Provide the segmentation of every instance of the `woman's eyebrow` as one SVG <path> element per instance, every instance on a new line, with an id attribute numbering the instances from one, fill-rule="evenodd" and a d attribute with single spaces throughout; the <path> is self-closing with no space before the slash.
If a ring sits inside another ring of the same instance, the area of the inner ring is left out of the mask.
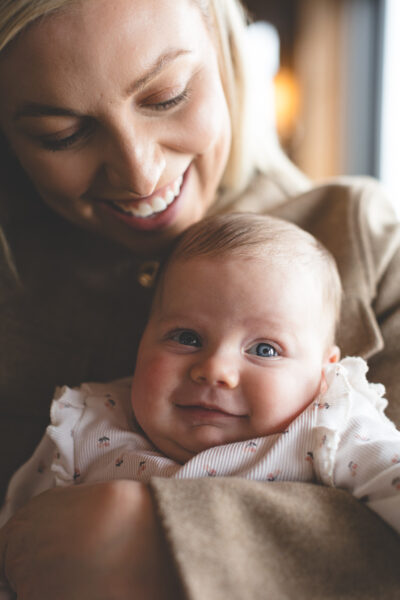
<path id="1" fill-rule="evenodd" d="M 141 89 L 159 74 L 167 65 L 175 60 L 182 55 L 191 54 L 191 51 L 186 49 L 171 49 L 161 55 L 142 77 L 133 82 L 127 89 L 125 93 L 127 97 Z M 72 110 L 34 102 L 26 102 L 16 111 L 13 117 L 13 122 L 25 117 L 61 116 L 79 117 L 83 116 L 79 112 Z"/>
<path id="2" fill-rule="evenodd" d="M 183 55 L 191 54 L 192 51 L 185 49 L 171 49 L 161 55 L 149 68 L 145 74 L 130 85 L 126 91 L 126 95 L 128 96 L 137 91 L 141 89 L 159 74 L 165 67 L 167 65 L 179 57 Z"/>
<path id="3" fill-rule="evenodd" d="M 26 117 L 58 116 L 64 116 L 81 117 L 82 115 L 75 111 L 69 109 L 65 109 L 49 105 L 42 104 L 34 102 L 26 102 L 16 111 L 13 117 L 13 121 L 16 121 L 21 118 Z"/>

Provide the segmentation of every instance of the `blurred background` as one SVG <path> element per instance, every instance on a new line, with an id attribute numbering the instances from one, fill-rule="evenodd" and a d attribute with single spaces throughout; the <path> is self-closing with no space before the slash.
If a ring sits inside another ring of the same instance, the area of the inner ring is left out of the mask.
<path id="1" fill-rule="evenodd" d="M 269 60 L 265 64 L 266 75 L 271 81 L 271 106 L 265 108 L 272 111 L 280 141 L 291 158 L 303 171 L 316 180 L 336 175 L 371 175 L 380 179 L 385 186 L 400 216 L 400 0 L 244 0 L 252 20 L 266 24 L 257 24 L 256 29 L 268 51 Z"/>

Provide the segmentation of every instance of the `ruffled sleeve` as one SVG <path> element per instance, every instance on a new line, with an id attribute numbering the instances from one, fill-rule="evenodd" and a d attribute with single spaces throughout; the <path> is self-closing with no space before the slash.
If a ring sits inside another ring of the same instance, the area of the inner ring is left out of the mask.
<path id="1" fill-rule="evenodd" d="M 51 423 L 47 429 L 47 435 L 53 442 L 55 447 L 55 451 L 51 468 L 55 478 L 55 484 L 58 486 L 70 485 L 76 480 L 78 475 L 75 463 L 74 438 L 74 433 L 84 413 L 86 406 L 86 394 L 82 388 L 74 389 L 65 386 L 61 388 L 57 388 L 50 410 Z"/>
<path id="2" fill-rule="evenodd" d="M 67 485 L 73 481 L 74 471 L 74 461 L 73 438 L 71 433 L 82 416 L 85 406 L 85 394 L 81 391 L 65 387 L 56 389 L 54 399 L 51 406 L 51 423 L 30 459 L 20 467 L 13 475 L 8 486 L 4 503 L 0 512 L 0 527 L 9 520 L 14 513 L 33 497 L 57 485 Z"/>
<path id="3" fill-rule="evenodd" d="M 366 374 L 368 369 L 364 359 L 349 357 L 334 365 L 329 366 L 326 373 L 328 391 L 319 398 L 313 441 L 314 445 L 314 465 L 319 478 L 324 484 L 342 488 L 348 491 L 376 512 L 400 533 L 400 433 L 384 413 L 388 401 L 383 396 L 385 392 L 384 386 L 367 382 Z"/>

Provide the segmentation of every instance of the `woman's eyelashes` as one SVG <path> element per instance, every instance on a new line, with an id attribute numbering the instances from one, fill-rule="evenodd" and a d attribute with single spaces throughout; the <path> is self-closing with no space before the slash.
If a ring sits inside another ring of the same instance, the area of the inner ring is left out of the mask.
<path id="1" fill-rule="evenodd" d="M 94 123 L 92 119 L 87 119 L 89 121 L 70 135 L 64 137 L 56 136 L 42 136 L 38 138 L 41 146 L 45 149 L 54 152 L 66 150 L 77 146 L 88 138 L 94 129 Z M 143 108 L 157 112 L 168 111 L 185 103 L 190 97 L 189 91 L 186 87 L 181 93 L 171 98 L 158 102 L 146 103 L 142 104 Z"/>
<path id="2" fill-rule="evenodd" d="M 65 150 L 77 145 L 87 139 L 94 129 L 94 124 L 90 119 L 85 123 L 79 128 L 71 134 L 63 137 L 57 136 L 43 136 L 38 138 L 41 145 L 44 149 L 54 152 Z"/>
<path id="3" fill-rule="evenodd" d="M 157 111 L 166 111 L 182 104 L 188 100 L 190 96 L 188 88 L 185 88 L 181 93 L 173 97 L 159 102 L 151 103 L 144 104 L 145 107 Z"/>
<path id="4" fill-rule="evenodd" d="M 280 355 L 278 350 L 271 344 L 267 342 L 258 342 L 249 347 L 246 352 L 249 354 L 254 355 L 258 357 L 265 358 L 274 358 Z"/>

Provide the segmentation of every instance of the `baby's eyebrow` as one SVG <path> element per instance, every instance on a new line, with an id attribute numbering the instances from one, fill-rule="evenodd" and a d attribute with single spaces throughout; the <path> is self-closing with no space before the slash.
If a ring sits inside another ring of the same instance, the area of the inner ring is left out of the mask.
<path id="1" fill-rule="evenodd" d="M 182 314 L 169 314 L 165 315 L 158 315 L 157 319 L 158 323 L 162 324 L 163 325 L 177 327 L 175 326 L 180 326 L 179 324 L 183 323 L 192 322 L 194 318 L 189 318 L 186 316 Z"/>

